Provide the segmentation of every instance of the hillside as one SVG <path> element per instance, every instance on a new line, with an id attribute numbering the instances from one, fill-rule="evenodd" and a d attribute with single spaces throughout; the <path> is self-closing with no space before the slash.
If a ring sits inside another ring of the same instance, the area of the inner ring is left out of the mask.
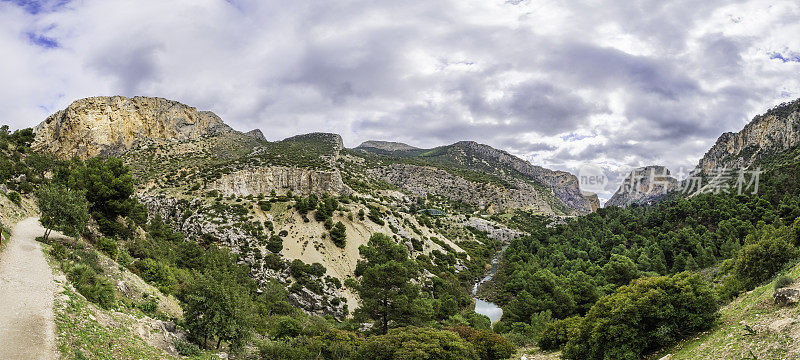
<path id="1" fill-rule="evenodd" d="M 653 360 L 665 357 L 670 360 L 693 359 L 800 359 L 800 325 L 797 321 L 800 311 L 796 304 L 782 307 L 774 302 L 773 297 L 779 276 L 775 279 L 739 296 L 721 309 L 718 324 L 711 330 L 652 356 Z M 785 273 L 796 281 L 785 288 L 799 290 L 800 284 L 795 280 L 800 278 L 800 263 Z"/>

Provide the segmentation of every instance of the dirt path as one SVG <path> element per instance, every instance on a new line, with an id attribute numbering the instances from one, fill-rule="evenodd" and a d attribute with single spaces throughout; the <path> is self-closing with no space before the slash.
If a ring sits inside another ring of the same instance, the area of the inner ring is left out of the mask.
<path id="1" fill-rule="evenodd" d="M 28 218 L 18 223 L 13 229 L 11 237 L 0 255 L 0 359 L 56 359 L 55 330 L 53 303 L 57 288 L 51 268 L 46 261 L 40 244 L 34 238 L 44 235 L 44 230 L 40 225 L 37 218 Z"/>

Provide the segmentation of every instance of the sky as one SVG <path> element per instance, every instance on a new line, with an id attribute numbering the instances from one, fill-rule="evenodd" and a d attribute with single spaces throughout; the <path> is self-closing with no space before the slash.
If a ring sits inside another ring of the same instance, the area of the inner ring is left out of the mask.
<path id="1" fill-rule="evenodd" d="M 469 139 L 508 151 L 541 166 L 577 173 L 584 164 L 598 165 L 612 177 L 633 167 L 657 164 L 673 169 L 692 168 L 723 132 L 740 130 L 752 117 L 773 106 L 800 97 L 800 5 L 795 1 L 652 0 L 633 1 L 475 0 L 366 1 L 168 0 L 0 0 L 0 121 L 16 128 L 35 126 L 48 115 L 81 98 L 100 95 L 159 96 L 215 112 L 237 130 L 261 129 L 269 141 L 316 131 L 340 133 L 348 148 L 368 139 L 398 141 L 427 148 Z"/>

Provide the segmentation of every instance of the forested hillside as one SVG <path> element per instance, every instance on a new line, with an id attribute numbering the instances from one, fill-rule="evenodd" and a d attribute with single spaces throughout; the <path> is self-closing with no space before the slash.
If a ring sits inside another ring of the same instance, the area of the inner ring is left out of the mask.
<path id="1" fill-rule="evenodd" d="M 521 212 L 495 219 L 526 230 L 530 235 L 511 242 L 492 286 L 492 299 L 503 305 L 504 316 L 494 329 L 522 343 L 537 344 L 544 349 L 564 349 L 564 356 L 571 359 L 637 358 L 701 331 L 711 329 L 719 306 L 767 281 L 796 263 L 800 228 L 800 149 L 795 147 L 777 153 L 763 154 L 750 165 L 750 169 L 761 169 L 758 192 L 752 187 L 739 195 L 734 183 L 737 178 L 729 179 L 730 191 L 685 195 L 673 192 L 668 200 L 654 206 L 611 207 L 561 223 L 553 223 L 550 219 Z"/>

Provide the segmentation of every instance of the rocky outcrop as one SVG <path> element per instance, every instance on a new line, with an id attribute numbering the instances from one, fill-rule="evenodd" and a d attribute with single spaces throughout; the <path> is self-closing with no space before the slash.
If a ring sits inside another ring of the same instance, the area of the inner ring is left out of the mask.
<path id="1" fill-rule="evenodd" d="M 424 196 L 430 194 L 436 194 L 444 196 L 452 200 L 472 204 L 482 208 L 492 207 L 496 212 L 511 208 L 532 209 L 547 214 L 555 213 L 544 195 L 532 185 L 520 180 L 511 179 L 514 188 L 506 188 L 488 184 L 472 182 L 443 170 L 432 167 L 401 164 L 395 164 L 390 166 L 367 170 L 370 175 L 407 190 L 418 196 Z"/>
<path id="2" fill-rule="evenodd" d="M 398 142 L 382 141 L 370 140 L 362 143 L 355 149 L 374 149 L 386 151 L 404 151 L 417 150 L 420 149 L 403 143 Z"/>
<path id="3" fill-rule="evenodd" d="M 261 130 L 259 129 L 254 129 L 250 131 L 245 133 L 245 135 L 248 135 L 253 137 L 257 139 L 266 141 L 266 139 Z"/>
<path id="4" fill-rule="evenodd" d="M 472 162 L 476 160 L 488 164 L 496 163 L 501 171 L 507 169 L 514 171 L 553 191 L 556 197 L 569 208 L 580 214 L 585 214 L 592 211 L 592 202 L 591 197 L 584 196 L 580 191 L 578 178 L 574 175 L 563 171 L 556 171 L 533 165 L 529 162 L 512 155 L 504 151 L 471 141 L 463 141 L 450 146 L 448 151 L 456 152 L 456 158 L 461 157 L 466 158 Z"/>
<path id="5" fill-rule="evenodd" d="M 663 166 L 648 166 L 635 169 L 625 178 L 616 193 L 606 202 L 605 207 L 615 206 L 620 207 L 624 207 L 633 204 L 652 204 L 656 202 L 670 191 L 676 189 L 679 185 L 678 180 L 671 176 L 669 170 Z"/>
<path id="6" fill-rule="evenodd" d="M 283 194 L 290 190 L 295 194 L 306 195 L 313 193 L 319 195 L 325 194 L 338 195 L 349 195 L 354 191 L 344 184 L 339 171 L 329 171 L 273 166 L 238 171 L 224 176 L 209 185 L 209 189 L 215 189 L 226 195 L 246 196 L 250 195 L 269 194 L 273 191 Z"/>
<path id="7" fill-rule="evenodd" d="M 800 300 L 800 290 L 792 288 L 780 288 L 775 291 L 772 297 L 775 304 L 780 306 L 784 306 L 796 303 Z"/>
<path id="8" fill-rule="evenodd" d="M 785 150 L 800 144 L 800 99 L 782 105 L 772 109 L 762 115 L 757 116 L 738 133 L 727 132 L 721 135 L 713 146 L 698 163 L 697 171 L 701 171 L 706 174 L 715 169 L 724 167 L 728 169 L 748 166 L 762 155 Z"/>
<path id="9" fill-rule="evenodd" d="M 51 153 L 62 159 L 70 158 L 74 156 L 85 159 L 101 154 L 128 149 L 145 139 L 182 140 L 198 138 L 204 135 L 221 131 L 232 131 L 218 116 L 211 112 L 199 111 L 195 108 L 173 101 L 161 98 L 141 97 L 128 98 L 120 96 L 112 97 L 94 97 L 75 101 L 65 109 L 57 112 L 49 117 L 35 128 L 35 139 L 32 145 L 34 150 Z"/>

